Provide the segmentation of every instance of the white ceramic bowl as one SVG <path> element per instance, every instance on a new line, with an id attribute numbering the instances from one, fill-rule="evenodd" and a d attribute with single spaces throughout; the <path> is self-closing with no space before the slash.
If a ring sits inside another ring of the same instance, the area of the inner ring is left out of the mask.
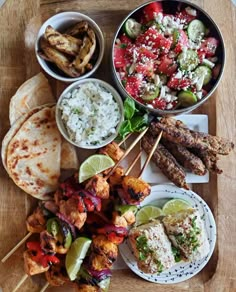
<path id="1" fill-rule="evenodd" d="M 86 149 L 97 149 L 102 147 L 108 144 L 114 140 L 117 136 L 118 134 L 119 128 L 124 118 L 123 102 L 118 92 L 109 84 L 108 83 L 98 79 L 93 78 L 89 78 L 87 79 L 83 79 L 76 82 L 75 82 L 66 88 L 59 98 L 57 103 L 56 110 L 56 120 L 59 130 L 65 139 L 72 144 L 78 147 Z M 86 145 L 86 146 L 78 144 L 69 137 L 65 124 L 62 120 L 61 115 L 61 111 L 60 106 L 62 101 L 68 93 L 79 87 L 83 84 L 86 83 L 97 83 L 104 88 L 113 95 L 113 97 L 118 104 L 120 111 L 121 117 L 119 122 L 117 126 L 116 127 L 116 133 L 113 134 L 99 144 L 93 145 Z"/>
<path id="2" fill-rule="evenodd" d="M 49 75 L 58 80 L 65 82 L 72 82 L 86 78 L 90 77 L 98 68 L 102 60 L 104 53 L 104 39 L 103 34 L 101 30 L 94 20 L 87 16 L 78 12 L 63 12 L 55 15 L 50 18 L 45 22 L 44 22 L 39 31 L 38 34 L 35 45 L 35 51 L 37 59 L 40 65 Z M 98 51 L 98 56 L 96 62 L 91 70 L 80 76 L 75 78 L 67 76 L 61 72 L 54 66 L 49 62 L 43 59 L 38 53 L 40 49 L 39 42 L 40 39 L 43 35 L 47 26 L 50 25 L 55 29 L 61 32 L 65 31 L 68 28 L 72 26 L 78 22 L 83 20 L 87 21 L 96 34 Z"/>

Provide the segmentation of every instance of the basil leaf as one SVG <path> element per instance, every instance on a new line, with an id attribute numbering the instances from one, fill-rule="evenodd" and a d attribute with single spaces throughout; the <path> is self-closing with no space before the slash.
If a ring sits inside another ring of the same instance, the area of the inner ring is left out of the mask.
<path id="1" fill-rule="evenodd" d="M 147 126 L 148 122 L 148 114 L 144 114 L 143 116 L 135 116 L 130 120 L 131 124 L 131 127 L 133 131 L 135 131 L 139 132 L 143 130 Z"/>
<path id="2" fill-rule="evenodd" d="M 135 108 L 135 104 L 134 100 L 129 97 L 125 99 L 124 104 L 124 115 L 127 120 L 128 118 L 128 120 L 132 118 L 136 110 Z"/>
<path id="3" fill-rule="evenodd" d="M 122 138 L 120 139 L 124 139 L 125 136 L 131 132 L 132 132 L 132 130 L 130 120 L 126 120 L 124 121 L 123 121 L 120 127 L 119 132 L 119 136 Z"/>

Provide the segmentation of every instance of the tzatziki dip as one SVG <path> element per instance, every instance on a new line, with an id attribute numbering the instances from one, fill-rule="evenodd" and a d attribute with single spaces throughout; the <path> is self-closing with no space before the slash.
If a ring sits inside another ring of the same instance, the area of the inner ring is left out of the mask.
<path id="1" fill-rule="evenodd" d="M 121 114 L 119 105 L 116 101 L 111 92 L 110 92 L 104 87 L 98 83 L 89 82 L 81 84 L 78 88 L 74 89 L 65 95 L 60 104 L 61 116 L 62 121 L 64 124 L 70 139 L 77 144 L 81 146 L 85 146 L 98 145 L 115 133 L 116 133 L 116 128 L 119 123 L 121 118 Z"/>

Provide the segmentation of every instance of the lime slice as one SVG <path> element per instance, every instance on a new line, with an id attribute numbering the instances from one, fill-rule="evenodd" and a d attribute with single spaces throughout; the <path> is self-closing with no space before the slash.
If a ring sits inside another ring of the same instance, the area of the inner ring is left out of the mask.
<path id="1" fill-rule="evenodd" d="M 89 157 L 81 164 L 79 172 L 79 181 L 80 183 L 92 177 L 97 174 L 102 172 L 107 169 L 111 167 L 115 164 L 113 160 L 108 156 L 100 154 L 96 154 Z"/>
<path id="2" fill-rule="evenodd" d="M 98 285 L 100 288 L 102 292 L 108 292 L 110 283 L 110 277 L 107 278 L 99 282 Z"/>
<path id="3" fill-rule="evenodd" d="M 82 263 L 91 244 L 92 240 L 85 237 L 78 237 L 72 244 L 67 254 L 66 255 L 65 265 L 66 267 L 67 273 L 71 281 L 75 280 L 80 269 Z"/>
<path id="4" fill-rule="evenodd" d="M 192 208 L 190 204 L 186 201 L 181 199 L 174 199 L 170 200 L 164 205 L 162 210 L 164 215 L 174 214 L 187 209 L 191 209 Z"/>
<path id="5" fill-rule="evenodd" d="M 136 224 L 137 226 L 143 224 L 147 223 L 151 220 L 155 219 L 160 216 L 162 215 L 162 210 L 156 206 L 148 205 L 143 207 L 136 213 Z"/>

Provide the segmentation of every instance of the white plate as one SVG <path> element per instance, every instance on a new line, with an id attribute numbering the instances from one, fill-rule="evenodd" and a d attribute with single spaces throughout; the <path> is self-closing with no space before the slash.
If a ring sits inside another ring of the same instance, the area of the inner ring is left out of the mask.
<path id="1" fill-rule="evenodd" d="M 182 115 L 175 118 L 179 120 L 180 120 L 186 124 L 190 129 L 201 132 L 208 133 L 208 116 L 206 115 L 195 115 L 191 114 L 193 115 Z M 143 179 L 149 183 L 159 184 L 170 183 L 168 179 L 155 164 L 151 161 L 145 169 L 142 175 L 142 179 Z M 186 182 L 189 183 L 205 183 L 209 182 L 209 175 L 208 171 L 204 176 L 199 176 L 188 171 L 186 171 Z M 143 165 L 145 161 L 147 156 L 145 152 L 143 151 L 142 150 L 141 161 L 141 165 Z"/>
<path id="2" fill-rule="evenodd" d="M 204 222 L 207 236 L 210 246 L 210 251 L 208 255 L 201 260 L 193 262 L 180 262 L 170 269 L 163 272 L 159 274 L 146 274 L 137 268 L 137 263 L 127 239 L 119 248 L 120 252 L 125 262 L 131 270 L 139 276 L 150 282 L 165 284 L 172 284 L 181 282 L 186 280 L 192 277 L 202 270 L 209 260 L 214 250 L 216 241 L 216 227 L 214 218 L 210 209 L 202 198 L 192 191 L 187 191 L 171 185 L 158 185 L 152 187 L 151 193 L 141 204 L 141 206 L 151 204 L 160 206 L 166 200 L 174 198 L 180 198 L 185 200 L 189 202 L 191 206 L 198 210 Z"/>

